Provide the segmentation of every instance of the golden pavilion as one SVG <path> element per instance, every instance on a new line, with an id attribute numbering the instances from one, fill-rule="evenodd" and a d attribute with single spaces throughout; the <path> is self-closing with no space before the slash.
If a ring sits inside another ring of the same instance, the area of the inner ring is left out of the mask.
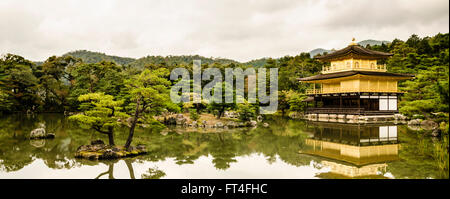
<path id="1" fill-rule="evenodd" d="M 402 93 L 398 88 L 398 81 L 402 80 L 411 79 L 414 75 L 393 73 L 387 72 L 386 65 L 377 63 L 378 60 L 385 60 L 393 54 L 371 50 L 363 47 L 355 43 L 354 40 L 345 48 L 315 58 L 321 61 L 327 63 L 323 68 L 320 74 L 313 76 L 297 79 L 301 82 L 312 84 L 312 88 L 307 90 L 308 99 L 304 101 L 314 103 L 313 107 L 307 109 L 306 113 L 315 117 L 330 117 L 350 118 L 355 119 L 355 116 L 381 115 L 388 116 L 392 116 L 398 112 L 398 100 Z"/>

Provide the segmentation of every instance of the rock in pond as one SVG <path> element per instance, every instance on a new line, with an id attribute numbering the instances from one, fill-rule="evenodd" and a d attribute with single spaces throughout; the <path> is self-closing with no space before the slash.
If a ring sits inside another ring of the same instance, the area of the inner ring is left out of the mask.
<path id="1" fill-rule="evenodd" d="M 420 125 L 421 121 L 420 119 L 413 119 L 415 120 L 410 120 L 408 123 L 408 125 Z"/>
<path id="2" fill-rule="evenodd" d="M 40 123 L 38 128 L 35 129 L 30 132 L 30 139 L 50 139 L 55 138 L 55 134 L 51 133 L 47 133 L 45 129 L 45 124 L 41 123 Z"/>
<path id="3" fill-rule="evenodd" d="M 45 137 L 46 133 L 46 132 L 44 128 L 39 128 L 32 130 L 30 133 L 30 137 L 31 139 L 35 139 L 43 137 Z"/>

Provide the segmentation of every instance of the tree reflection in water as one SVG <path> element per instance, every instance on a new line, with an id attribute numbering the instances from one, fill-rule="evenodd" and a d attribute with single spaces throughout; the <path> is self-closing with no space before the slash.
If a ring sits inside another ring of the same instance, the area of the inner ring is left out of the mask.
<path id="1" fill-rule="evenodd" d="M 114 176 L 114 165 L 121 161 L 119 160 L 112 160 L 110 161 L 103 161 L 102 163 L 108 166 L 108 170 L 104 172 L 99 174 L 95 179 L 98 179 L 103 176 L 108 174 L 108 179 L 115 179 Z M 129 174 L 129 178 L 132 179 L 136 179 L 135 176 L 135 174 L 132 163 L 136 160 L 131 158 L 125 158 L 127 159 L 123 159 L 127 167 Z M 163 174 L 161 177 L 164 176 Z"/>
<path id="2" fill-rule="evenodd" d="M 164 171 L 160 170 L 156 167 L 157 168 L 149 168 L 147 172 L 147 173 L 141 175 L 141 178 L 144 179 L 159 179 L 167 175 L 166 174 Z"/>
<path id="3" fill-rule="evenodd" d="M 186 130 L 183 134 L 183 129 L 170 130 L 163 133 L 156 132 L 146 129 L 136 129 L 135 144 L 145 144 L 149 154 L 132 158 L 123 159 L 128 170 L 129 178 L 135 179 L 135 170 L 132 165 L 137 162 L 147 164 L 172 160 L 179 166 L 194 164 L 201 157 L 208 157 L 215 168 L 222 171 L 227 171 L 234 164 L 239 165 L 238 157 L 249 157 L 254 154 L 262 155 L 266 159 L 266 163 L 270 165 L 279 160 L 294 167 L 309 166 L 313 163 L 321 162 L 323 158 L 319 156 L 300 154 L 299 151 L 304 151 L 308 149 L 307 139 L 317 136 L 322 128 L 322 136 L 324 127 L 319 124 L 302 121 L 279 118 L 268 118 L 269 127 L 249 128 L 226 130 L 216 133 L 197 133 L 194 129 Z M 43 160 L 46 167 L 53 169 L 72 169 L 89 166 L 97 166 L 103 164 L 108 165 L 108 170 L 99 174 L 97 178 L 105 177 L 114 178 L 114 165 L 122 161 L 96 161 L 75 159 L 74 155 L 79 145 L 88 144 L 91 140 L 98 139 L 108 140 L 105 136 L 81 129 L 77 125 L 70 122 L 60 114 L 43 114 L 29 117 L 18 115 L 12 115 L 0 118 L 0 170 L 0 174 L 18 171 L 31 164 L 36 160 Z M 440 178 L 435 170 L 433 161 L 417 155 L 417 139 L 408 132 L 406 128 L 399 126 L 398 133 L 402 146 L 397 155 L 402 161 L 387 162 L 387 171 L 403 178 L 424 178 L 429 177 Z M 55 139 L 33 144 L 27 137 L 30 131 L 38 126 L 41 121 L 45 123 L 48 131 L 57 135 Z M 167 173 L 157 168 L 149 168 L 145 174 L 139 174 L 141 178 L 147 178 L 152 179 L 165 177 Z M 116 132 L 116 144 L 124 145 L 128 131 L 124 129 Z M 354 143 L 355 137 L 343 130 L 342 136 L 343 140 L 350 138 L 349 143 Z M 363 136 L 370 135 L 363 129 Z M 327 136 L 331 139 L 336 139 L 332 136 Z M 344 125 L 342 129 L 349 129 Z"/>

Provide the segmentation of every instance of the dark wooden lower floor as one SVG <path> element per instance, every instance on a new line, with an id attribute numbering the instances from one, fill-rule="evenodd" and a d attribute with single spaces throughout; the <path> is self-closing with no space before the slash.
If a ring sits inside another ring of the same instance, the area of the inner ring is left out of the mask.
<path id="1" fill-rule="evenodd" d="M 368 93 L 363 95 L 359 94 L 349 95 L 340 94 L 338 95 L 325 95 L 310 97 L 310 101 L 306 101 L 308 107 L 305 113 L 324 114 L 345 114 L 368 115 L 380 115 L 393 114 L 398 113 L 397 102 L 398 104 L 398 94 L 394 96 L 381 93 Z"/>

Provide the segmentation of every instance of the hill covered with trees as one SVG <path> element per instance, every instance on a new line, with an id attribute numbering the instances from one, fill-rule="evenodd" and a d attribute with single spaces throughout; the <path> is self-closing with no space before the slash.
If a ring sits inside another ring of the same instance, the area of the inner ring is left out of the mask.
<path id="1" fill-rule="evenodd" d="M 193 63 L 193 60 L 201 60 L 202 64 L 211 64 L 215 63 L 224 64 L 230 64 L 232 63 L 237 64 L 241 64 L 238 62 L 230 59 L 220 58 L 209 58 L 197 55 L 181 55 L 179 56 L 148 56 L 140 58 L 130 63 L 129 62 L 129 67 L 134 68 L 142 69 L 147 65 L 153 64 L 154 65 L 161 65 L 159 64 L 166 65 L 189 65 Z"/>
<path id="2" fill-rule="evenodd" d="M 61 56 L 71 56 L 75 58 L 79 58 L 83 60 L 83 62 L 88 63 L 95 63 L 103 61 L 113 61 L 118 64 L 122 65 L 126 65 L 136 60 L 137 59 L 132 58 L 107 55 L 105 53 L 95 52 L 84 50 L 76 50 L 78 51 L 74 51 L 66 53 Z"/>

